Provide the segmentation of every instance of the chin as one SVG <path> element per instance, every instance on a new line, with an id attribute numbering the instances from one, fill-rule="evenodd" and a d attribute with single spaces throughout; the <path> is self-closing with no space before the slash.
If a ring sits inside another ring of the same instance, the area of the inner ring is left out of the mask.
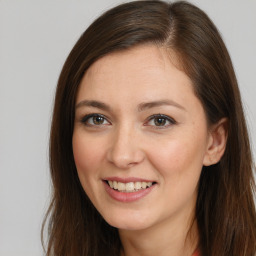
<path id="1" fill-rule="evenodd" d="M 142 230 L 148 228 L 148 225 L 144 224 L 139 224 L 138 226 L 137 222 L 133 222 L 133 223 L 130 222 L 122 223 L 114 221 L 115 222 L 108 222 L 108 224 L 120 230 L 131 230 L 133 231 L 138 230 Z"/>
<path id="2" fill-rule="evenodd" d="M 143 218 L 142 216 L 135 216 L 131 214 L 119 214 L 119 216 L 112 214 L 114 215 L 109 214 L 108 216 L 103 216 L 103 217 L 108 224 L 118 229 L 123 230 L 142 230 L 148 228 L 151 224 L 148 220 L 147 218 Z"/>

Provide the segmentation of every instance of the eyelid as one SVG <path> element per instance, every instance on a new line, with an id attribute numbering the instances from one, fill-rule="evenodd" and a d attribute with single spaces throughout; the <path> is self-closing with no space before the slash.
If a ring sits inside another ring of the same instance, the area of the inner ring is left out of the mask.
<path id="1" fill-rule="evenodd" d="M 161 129 L 166 128 L 175 124 L 177 124 L 177 122 L 171 117 L 167 115 L 161 114 L 152 114 L 154 115 L 149 116 L 146 121 L 143 125 L 146 126 L 151 126 L 157 129 Z M 80 122 L 84 125 L 93 127 L 97 127 L 109 125 L 113 124 L 109 121 L 109 118 L 102 114 L 96 113 L 93 113 L 85 115 L 80 119 Z M 100 117 L 104 119 L 104 121 L 108 122 L 108 124 L 89 124 L 88 121 L 91 117 L 92 119 L 94 117 Z M 166 120 L 170 124 L 158 125 L 160 126 L 155 125 L 147 124 L 152 120 L 156 118 L 161 118 Z"/>
<path id="2" fill-rule="evenodd" d="M 169 126 L 177 124 L 177 123 L 174 119 L 169 116 L 162 114 L 153 114 L 155 115 L 150 115 L 152 116 L 148 117 L 144 125 L 147 126 L 147 124 L 150 121 L 156 118 L 162 118 L 167 120 L 170 124 L 161 126 L 152 125 L 154 128 L 159 129 L 161 129 L 169 127 Z M 148 125 L 148 126 L 152 126 L 151 125 Z"/>
<path id="3" fill-rule="evenodd" d="M 96 126 L 94 127 L 99 126 L 107 125 L 111 124 L 111 123 L 107 117 L 101 114 L 97 113 L 92 113 L 90 114 L 85 115 L 81 118 L 80 122 L 85 125 L 90 126 Z M 94 118 L 92 117 L 100 117 L 105 118 L 103 119 L 109 123 L 107 124 L 96 125 L 88 124 L 87 122 L 90 118 Z"/>

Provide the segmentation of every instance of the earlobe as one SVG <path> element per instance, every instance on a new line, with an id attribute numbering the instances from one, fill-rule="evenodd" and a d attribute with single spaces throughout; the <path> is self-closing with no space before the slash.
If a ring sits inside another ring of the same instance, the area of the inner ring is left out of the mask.
<path id="1" fill-rule="evenodd" d="M 212 126 L 209 133 L 209 138 L 207 147 L 203 163 L 204 166 L 208 166 L 213 165 L 219 162 L 225 151 L 228 134 L 228 119 L 223 117 L 220 121 Z"/>

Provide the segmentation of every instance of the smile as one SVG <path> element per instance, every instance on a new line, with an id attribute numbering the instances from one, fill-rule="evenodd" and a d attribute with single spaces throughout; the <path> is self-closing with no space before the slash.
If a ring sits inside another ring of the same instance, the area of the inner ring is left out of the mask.
<path id="1" fill-rule="evenodd" d="M 132 177 L 127 178 L 113 177 L 102 179 L 105 190 L 110 197 L 115 200 L 121 202 L 125 203 L 132 202 L 139 200 L 143 198 L 153 191 L 157 186 L 157 182 L 150 180 L 145 180 L 140 178 Z"/>
<path id="2" fill-rule="evenodd" d="M 155 183 L 153 182 L 142 182 L 138 181 L 134 182 L 129 182 L 125 183 L 117 181 L 107 180 L 106 182 L 111 188 L 120 192 L 130 193 L 139 191 L 143 189 L 149 188 Z"/>

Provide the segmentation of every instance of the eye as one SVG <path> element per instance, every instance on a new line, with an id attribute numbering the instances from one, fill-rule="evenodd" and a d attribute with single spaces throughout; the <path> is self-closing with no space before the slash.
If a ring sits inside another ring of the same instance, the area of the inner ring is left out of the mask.
<path id="1" fill-rule="evenodd" d="M 90 114 L 85 116 L 84 116 L 81 121 L 84 124 L 90 126 L 96 126 L 105 125 L 109 125 L 110 123 L 103 115 L 99 114 Z"/>
<path id="2" fill-rule="evenodd" d="M 147 120 L 146 125 L 153 126 L 161 128 L 169 127 L 168 126 L 176 124 L 176 121 L 172 118 L 168 116 L 161 114 L 156 114 L 158 115 L 153 115 L 149 117 L 148 122 Z"/>

